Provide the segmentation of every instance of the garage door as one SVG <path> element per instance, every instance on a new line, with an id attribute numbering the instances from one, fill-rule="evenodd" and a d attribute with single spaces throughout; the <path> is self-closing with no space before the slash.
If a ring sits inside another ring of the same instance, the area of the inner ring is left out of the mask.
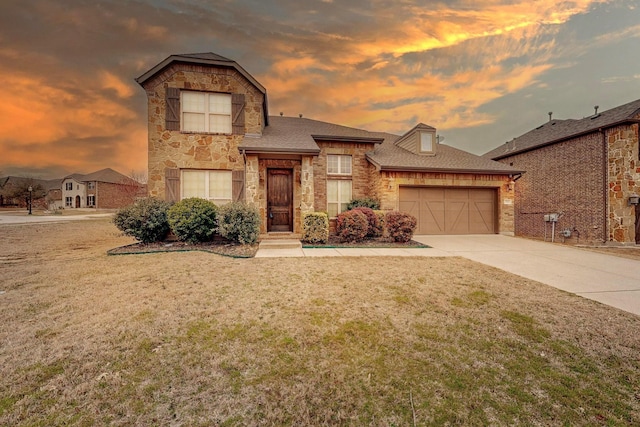
<path id="1" fill-rule="evenodd" d="M 492 234 L 496 232 L 496 204 L 497 194 L 495 189 L 483 189 L 400 187 L 400 211 L 408 213 L 416 217 L 418 221 L 417 229 L 415 234 Z"/>

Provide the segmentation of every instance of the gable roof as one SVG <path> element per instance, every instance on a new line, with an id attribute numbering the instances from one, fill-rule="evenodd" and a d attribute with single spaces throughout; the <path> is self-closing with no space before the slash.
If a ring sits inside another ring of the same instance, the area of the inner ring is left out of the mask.
<path id="1" fill-rule="evenodd" d="M 443 144 L 438 144 L 435 156 L 427 156 L 416 154 L 395 145 L 395 139 L 391 139 L 377 147 L 375 151 L 367 153 L 367 157 L 379 170 L 398 171 L 470 173 L 518 175 L 524 172 L 504 164 Z"/>
<path id="2" fill-rule="evenodd" d="M 110 168 L 106 168 L 101 170 L 84 175 L 80 174 L 73 174 L 66 177 L 63 179 L 71 178 L 80 182 L 100 182 L 117 184 L 138 185 L 142 185 L 142 184 Z"/>
<path id="3" fill-rule="evenodd" d="M 640 123 L 640 118 L 640 99 L 582 119 L 552 120 L 484 154 L 483 157 L 490 158 L 495 160 L 510 156 L 514 154 L 528 151 L 565 140 L 597 131 L 601 129 L 611 127 L 625 123 Z"/>
<path id="4" fill-rule="evenodd" d="M 502 163 L 497 162 L 451 147 L 439 144 L 436 156 L 424 156 L 413 153 L 395 145 L 401 136 L 383 132 L 375 132 L 304 118 L 292 117 L 270 116 L 270 125 L 265 128 L 261 136 L 245 135 L 239 149 L 248 153 L 310 154 L 315 155 L 321 153 L 317 141 L 330 140 L 330 141 L 361 142 L 374 144 L 371 151 L 366 154 L 367 159 L 380 170 L 452 172 L 498 174 L 518 174 L 522 172 Z M 418 124 L 412 131 L 419 127 L 433 129 L 428 125 Z"/>
<path id="5" fill-rule="evenodd" d="M 305 118 L 293 117 L 270 116 L 268 125 L 260 136 L 245 135 L 239 149 L 248 153 L 281 153 L 304 154 L 320 154 L 320 149 L 316 141 L 325 140 L 355 142 L 365 142 L 377 144 L 382 143 L 385 138 L 383 134 Z"/>
<path id="6" fill-rule="evenodd" d="M 171 55 L 161 62 L 134 80 L 144 88 L 144 84 L 173 63 L 180 63 L 215 66 L 234 69 L 244 77 L 257 89 L 264 95 L 263 107 L 264 117 L 268 125 L 268 105 L 266 88 L 261 84 L 257 80 L 235 61 L 211 52 L 198 53 L 178 54 Z"/>

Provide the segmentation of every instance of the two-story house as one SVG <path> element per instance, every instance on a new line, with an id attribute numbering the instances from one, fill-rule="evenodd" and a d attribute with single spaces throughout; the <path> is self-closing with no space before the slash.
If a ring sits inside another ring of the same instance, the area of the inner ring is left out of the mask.
<path id="1" fill-rule="evenodd" d="M 148 99 L 148 194 L 171 202 L 190 197 L 201 197 L 222 205 L 231 201 L 243 201 L 259 207 L 262 220 L 261 231 L 266 238 L 272 233 L 301 233 L 301 217 L 307 212 L 326 211 L 333 219 L 353 198 L 374 197 L 380 199 L 382 210 L 402 210 L 418 217 L 418 234 L 513 233 L 513 182 L 523 171 L 438 143 L 436 129 L 420 123 L 403 135 L 368 131 L 300 117 L 269 116 L 268 112 L 267 89 L 236 62 L 213 53 L 171 55 L 135 80 L 145 89 Z"/>

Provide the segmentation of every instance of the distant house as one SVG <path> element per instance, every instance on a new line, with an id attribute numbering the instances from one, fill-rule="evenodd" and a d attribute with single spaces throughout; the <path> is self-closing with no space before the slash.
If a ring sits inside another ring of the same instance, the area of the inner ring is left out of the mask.
<path id="1" fill-rule="evenodd" d="M 29 197 L 31 197 L 32 207 L 38 209 L 46 209 L 48 200 L 47 193 L 51 188 L 59 188 L 59 184 L 60 180 L 46 180 L 28 177 L 10 176 L 0 177 L 0 207 L 9 207 L 28 208 Z M 30 195 L 28 190 L 31 186 L 32 191 Z"/>
<path id="2" fill-rule="evenodd" d="M 276 233 L 301 233 L 302 216 L 307 212 L 325 211 L 334 219 L 354 198 L 373 197 L 380 199 L 382 210 L 401 210 L 417 216 L 419 234 L 513 233 L 513 182 L 521 173 L 519 169 L 438 143 L 436 128 L 420 123 L 402 135 L 368 131 L 300 117 L 269 116 L 266 88 L 234 61 L 213 53 L 172 55 L 135 80 L 145 89 L 148 99 L 148 123 L 149 195 L 170 201 L 199 196 L 221 205 L 237 199 L 258 207 L 262 219 L 261 230 L 265 238 Z"/>
<path id="3" fill-rule="evenodd" d="M 62 180 L 61 189 L 61 200 L 65 209 L 84 208 L 115 209 L 131 204 L 138 198 L 146 195 L 146 187 L 142 184 L 110 168 L 106 168 L 86 175 L 78 174 L 69 175 Z"/>
<path id="4" fill-rule="evenodd" d="M 576 243 L 640 244 L 640 207 L 637 202 L 640 188 L 639 126 L 640 122 L 640 99 L 602 112 L 595 111 L 592 115 L 581 119 L 551 120 L 487 153 L 483 156 L 527 172 L 516 184 L 515 235 L 550 239 L 554 230 L 554 240 Z"/>

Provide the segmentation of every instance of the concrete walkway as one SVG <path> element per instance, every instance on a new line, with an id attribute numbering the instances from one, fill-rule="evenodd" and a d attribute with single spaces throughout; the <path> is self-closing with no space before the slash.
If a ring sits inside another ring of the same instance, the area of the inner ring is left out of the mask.
<path id="1" fill-rule="evenodd" d="M 459 256 L 504 270 L 511 273 L 549 285 L 635 314 L 640 315 L 640 261 L 580 249 L 573 247 L 499 235 L 475 235 L 471 236 L 414 236 L 415 240 L 452 255 Z"/>

